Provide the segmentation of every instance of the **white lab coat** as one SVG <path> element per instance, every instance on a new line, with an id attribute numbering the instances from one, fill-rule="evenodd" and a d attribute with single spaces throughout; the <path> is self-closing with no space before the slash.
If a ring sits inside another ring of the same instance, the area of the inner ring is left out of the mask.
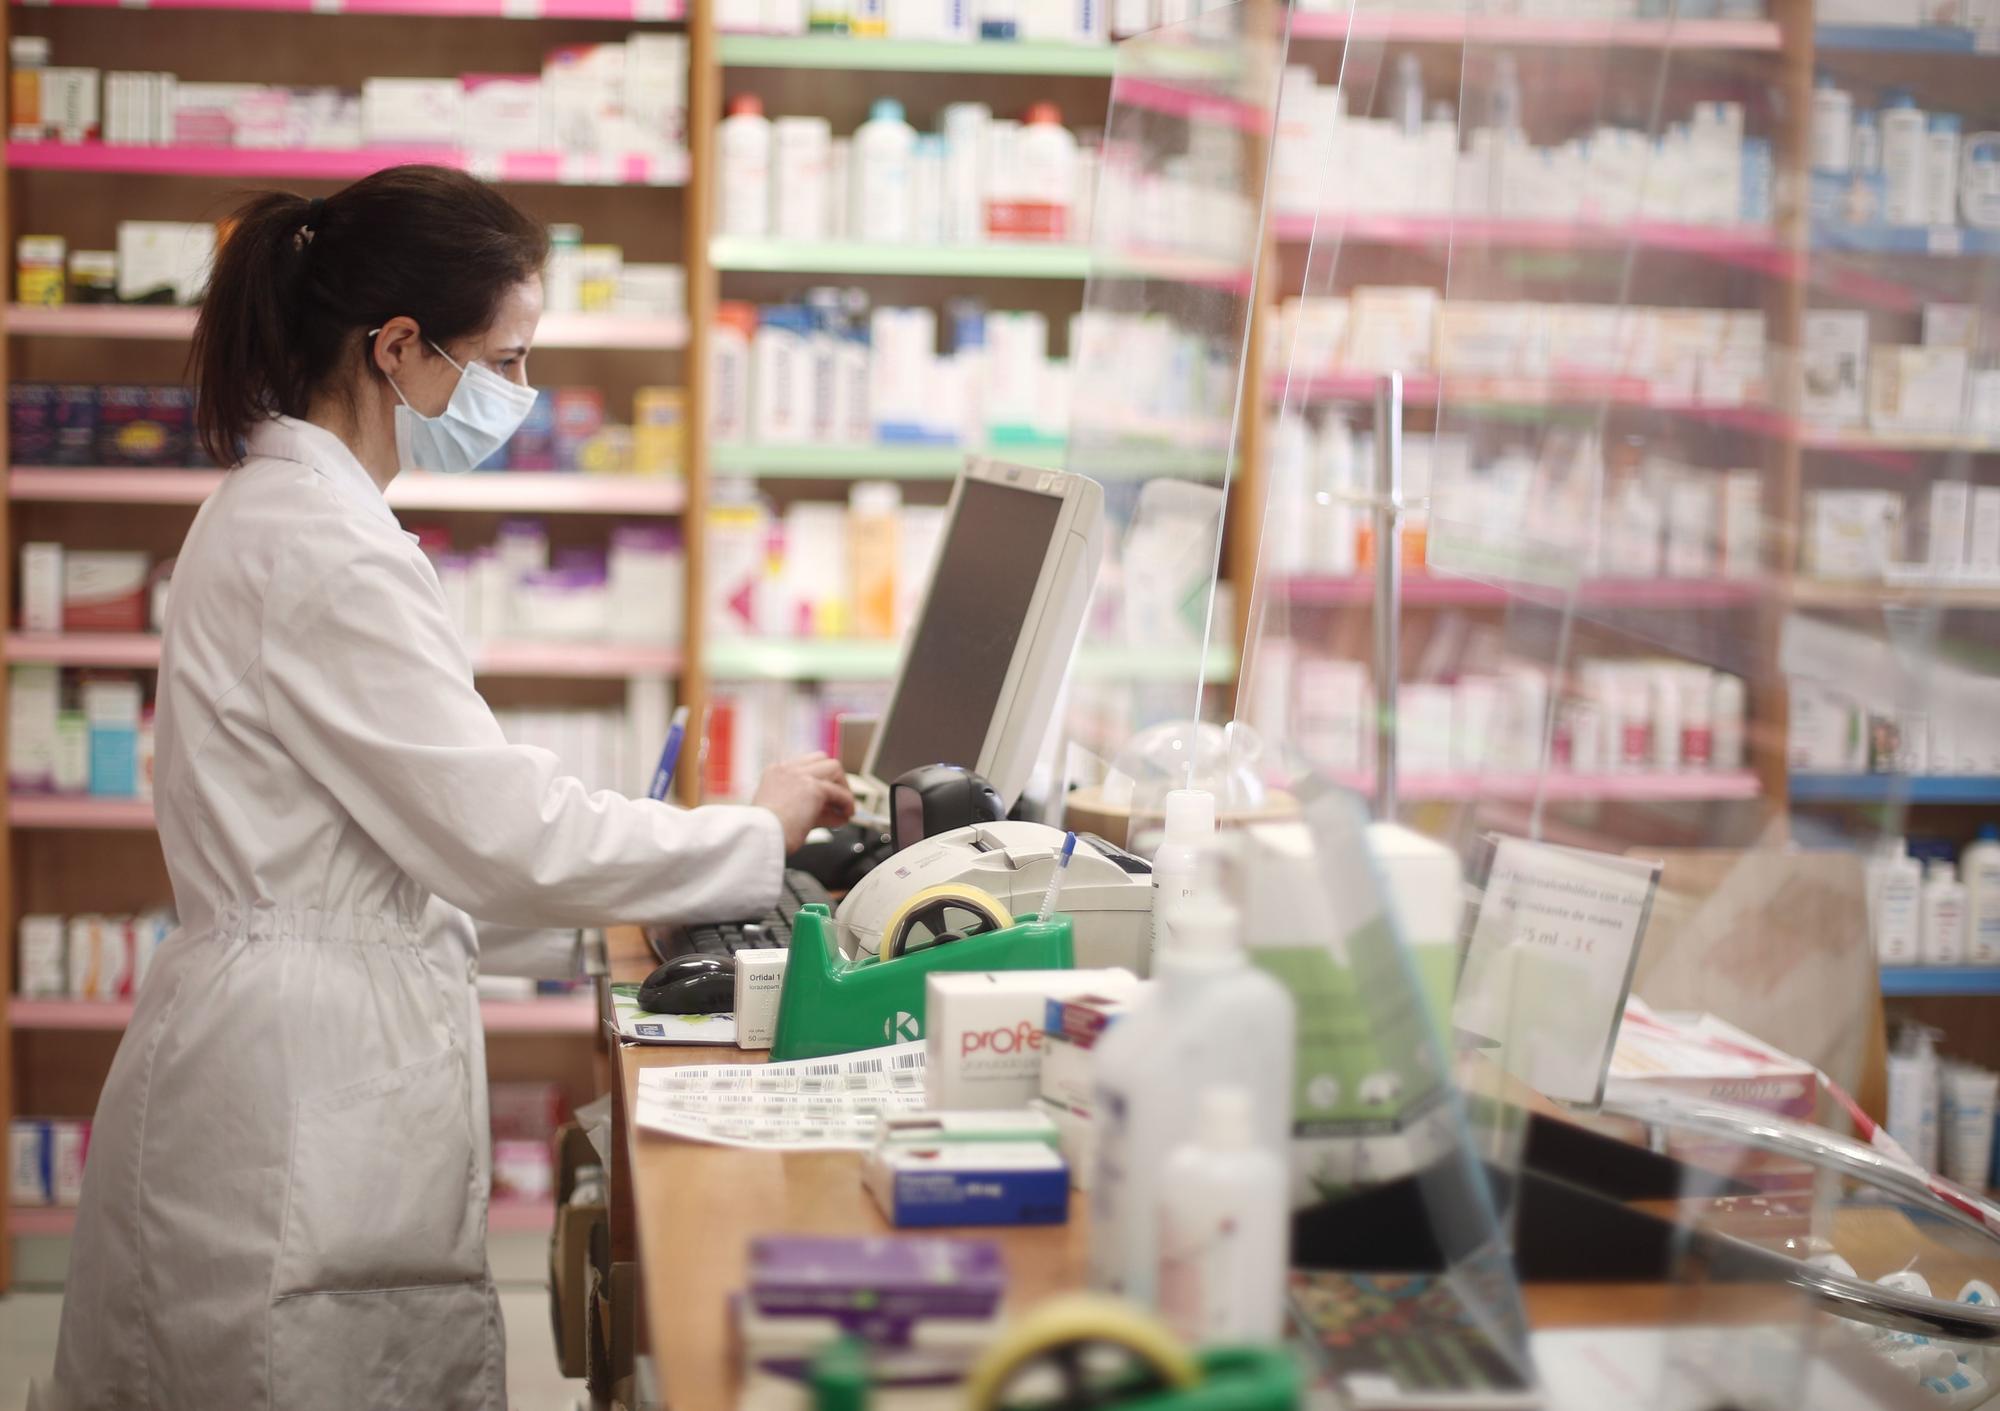
<path id="1" fill-rule="evenodd" d="M 487 1133 L 474 930 L 444 910 L 423 923 L 434 896 L 482 921 L 547 927 L 759 914 L 776 901 L 784 843 L 775 817 L 756 808 L 679 809 L 587 790 L 542 749 L 508 745 L 479 694 L 431 568 L 365 471 L 334 435 L 282 418 L 256 429 L 248 457 L 200 511 L 177 563 L 160 673 L 155 804 L 182 928 L 162 947 L 116 1056 L 95 1117 L 49 1405 L 101 1411 L 505 1408 L 502 1325 L 485 1259 Z"/>

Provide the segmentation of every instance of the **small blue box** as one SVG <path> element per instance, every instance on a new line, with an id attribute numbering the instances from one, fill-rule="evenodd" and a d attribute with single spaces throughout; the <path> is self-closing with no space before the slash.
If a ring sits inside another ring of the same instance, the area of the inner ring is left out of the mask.
<path id="1" fill-rule="evenodd" d="M 891 1223 L 899 1228 L 990 1225 L 1049 1225 L 1067 1223 L 1070 1199 L 1068 1165 L 1057 1152 L 1039 1142 L 967 1143 L 879 1148 L 870 1154 L 864 1167 L 864 1183 Z"/>

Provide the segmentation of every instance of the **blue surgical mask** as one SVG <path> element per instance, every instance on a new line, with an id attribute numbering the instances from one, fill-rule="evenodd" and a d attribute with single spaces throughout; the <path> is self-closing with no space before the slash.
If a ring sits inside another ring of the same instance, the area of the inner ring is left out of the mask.
<path id="1" fill-rule="evenodd" d="M 477 360 L 461 366 L 433 342 L 432 348 L 462 373 L 443 412 L 434 418 L 415 411 L 392 378 L 390 382 L 401 403 L 393 412 L 400 469 L 455 473 L 472 471 L 509 440 L 521 426 L 538 397 L 534 388 L 506 379 Z"/>

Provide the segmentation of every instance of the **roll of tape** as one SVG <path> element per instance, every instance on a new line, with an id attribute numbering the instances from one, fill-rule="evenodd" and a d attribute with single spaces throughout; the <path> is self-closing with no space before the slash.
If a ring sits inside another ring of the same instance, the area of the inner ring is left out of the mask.
<path id="1" fill-rule="evenodd" d="M 1106 1386 L 1131 1386 L 1135 1393 L 1194 1387 L 1201 1378 L 1194 1356 L 1158 1319 L 1121 1300 L 1098 1294 L 1074 1294 L 1050 1299 L 1004 1330 L 973 1370 L 965 1386 L 968 1411 L 1009 1411 L 1008 1395 L 1021 1381 L 1035 1408 L 1108 1407 L 1118 1404 L 1102 1398 Z"/>
<path id="2" fill-rule="evenodd" d="M 985 890 L 965 884 L 947 883 L 926 888 L 915 894 L 900 907 L 883 930 L 882 958 L 890 961 L 905 953 L 912 932 L 921 932 L 932 938 L 916 948 L 938 943 L 937 938 L 948 932 L 959 938 L 1005 929 L 1014 923 L 1005 906 Z"/>

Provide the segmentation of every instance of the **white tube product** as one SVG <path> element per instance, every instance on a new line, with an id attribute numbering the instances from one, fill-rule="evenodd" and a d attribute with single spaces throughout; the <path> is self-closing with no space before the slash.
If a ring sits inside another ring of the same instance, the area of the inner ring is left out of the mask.
<path id="1" fill-rule="evenodd" d="M 1939 1061 L 1934 1048 L 1936 1031 L 1920 1025 L 1909 1025 L 1903 1031 L 1896 1048 L 1888 1057 L 1887 1129 L 1891 1137 L 1926 1170 L 1934 1170 L 1937 1164 L 1940 1093 Z"/>
<path id="2" fill-rule="evenodd" d="M 1159 1308 L 1169 1327 L 1189 1345 L 1275 1345 L 1282 1334 L 1289 1239 L 1288 1175 L 1285 1160 L 1256 1142 L 1254 1098 L 1250 1091 L 1236 1086 L 1209 1086 L 1201 1090 L 1195 1140 L 1176 1149 L 1166 1163 L 1160 1203 Z"/>
<path id="3" fill-rule="evenodd" d="M 2000 1075 L 1968 1064 L 1944 1064 L 1942 1075 L 1940 1112 L 1941 1170 L 1950 1180 L 1974 1189 L 1984 1189 L 1990 1168 L 1994 1133 L 1996 1100 L 2000 1100 Z"/>
<path id="4" fill-rule="evenodd" d="M 1168 1155 L 1195 1130 L 1188 1094 L 1207 1084 L 1235 1085 L 1253 1092 L 1251 1125 L 1257 1146 L 1282 1160 L 1288 1149 L 1293 1085 L 1295 1011 L 1291 995 L 1281 983 L 1250 964 L 1241 946 L 1239 918 L 1233 909 L 1212 895 L 1181 910 L 1156 960 L 1153 991 L 1098 1040 L 1093 1105 L 1098 1124 L 1089 1256 L 1094 1286 L 1152 1306 L 1157 1288 L 1162 1173 Z"/>
<path id="5" fill-rule="evenodd" d="M 1962 850 L 1960 864 L 1967 892 L 1966 925 L 1967 961 L 1973 965 L 2000 966 L 2000 826 L 1986 824 L 1981 827 L 1977 840 Z"/>
<path id="6" fill-rule="evenodd" d="M 850 196 L 848 238 L 869 243 L 904 243 L 911 239 L 911 208 L 916 134 L 905 118 L 902 103 L 891 97 L 875 101 L 869 119 L 854 132 L 850 157 Z"/>
<path id="7" fill-rule="evenodd" d="M 1907 966 L 1919 963 L 1920 954 L 1922 871 L 1919 863 L 1909 856 L 1906 842 L 1900 839 L 1885 844 L 1867 864 L 1867 888 L 1873 936 L 1880 966 Z"/>
<path id="8" fill-rule="evenodd" d="M 1957 879 L 1954 864 L 1940 859 L 1931 862 L 1923 885 L 1921 907 L 1920 957 L 1924 965 L 1944 966 L 1964 964 L 1966 956 L 1966 889 Z"/>
<path id="9" fill-rule="evenodd" d="M 747 237 L 764 237 L 770 233 L 772 181 L 772 124 L 764 114 L 761 99 L 749 93 L 731 98 L 726 115 L 718 126 L 721 192 L 719 226 L 720 234 Z"/>
<path id="10" fill-rule="evenodd" d="M 1889 225 L 1920 226 L 1929 223 L 1930 209 L 1927 194 L 1926 116 L 1907 91 L 1896 91 L 1881 112 L 1881 146 L 1884 181 L 1884 216 Z"/>
<path id="11" fill-rule="evenodd" d="M 1165 839 L 1154 857 L 1152 876 L 1152 924 L 1149 957 L 1158 955 L 1172 911 L 1196 899 L 1195 886 L 1200 849 L 1213 839 L 1215 828 L 1215 799 L 1204 790 L 1174 790 L 1166 796 L 1164 807 Z"/>

